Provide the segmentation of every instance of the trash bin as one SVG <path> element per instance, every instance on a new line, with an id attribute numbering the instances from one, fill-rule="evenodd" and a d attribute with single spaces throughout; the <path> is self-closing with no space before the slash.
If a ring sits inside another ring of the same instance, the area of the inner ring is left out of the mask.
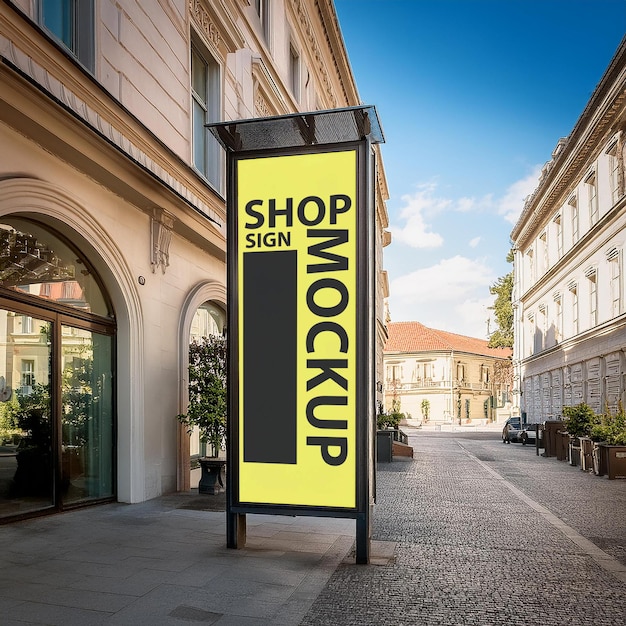
<path id="1" fill-rule="evenodd" d="M 392 462 L 393 454 L 393 431 L 389 430 L 378 430 L 376 439 L 377 457 L 377 462 Z"/>

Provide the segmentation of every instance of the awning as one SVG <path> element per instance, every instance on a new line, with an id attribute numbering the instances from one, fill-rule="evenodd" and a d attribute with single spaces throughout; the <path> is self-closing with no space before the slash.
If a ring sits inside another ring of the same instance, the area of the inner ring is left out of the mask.
<path id="1" fill-rule="evenodd" d="M 353 142 L 368 139 L 372 144 L 384 143 L 384 137 L 375 107 L 371 105 L 362 105 L 353 107 L 269 117 L 254 118 L 207 124 L 205 125 L 227 151 L 234 152 L 275 149 Z"/>

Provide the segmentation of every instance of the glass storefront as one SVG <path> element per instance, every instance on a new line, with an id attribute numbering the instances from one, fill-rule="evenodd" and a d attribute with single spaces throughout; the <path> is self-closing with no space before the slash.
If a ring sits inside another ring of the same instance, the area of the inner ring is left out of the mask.
<path id="1" fill-rule="evenodd" d="M 62 329 L 62 393 L 61 426 L 62 495 L 64 504 L 112 496 L 114 492 L 114 476 L 111 452 L 114 448 L 113 433 L 112 356 L 112 337 L 64 325 Z"/>
<path id="2" fill-rule="evenodd" d="M 115 444 L 114 367 L 115 325 L 108 301 L 97 277 L 77 250 L 47 227 L 23 218 L 3 217 L 0 221 L 0 521 L 113 498 L 115 494 Z"/>

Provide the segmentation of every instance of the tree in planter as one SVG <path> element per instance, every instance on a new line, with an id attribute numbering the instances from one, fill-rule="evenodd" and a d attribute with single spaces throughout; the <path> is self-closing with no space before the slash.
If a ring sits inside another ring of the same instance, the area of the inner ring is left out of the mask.
<path id="1" fill-rule="evenodd" d="M 597 422 L 597 417 L 592 409 L 586 403 L 582 403 L 575 406 L 563 406 L 563 414 L 565 418 L 564 422 L 565 428 L 568 434 L 574 437 L 585 437 L 590 435 L 592 428 Z"/>
<path id="2" fill-rule="evenodd" d="M 429 421 L 430 409 L 430 401 L 427 399 L 423 399 L 421 403 L 421 410 L 423 418 L 423 420 L 425 423 Z"/>
<path id="3" fill-rule="evenodd" d="M 179 421 L 186 426 L 190 435 L 197 426 L 201 442 L 209 444 L 213 452 L 212 456 L 217 457 L 226 433 L 227 407 L 227 394 L 226 387 L 227 375 L 226 352 L 226 340 L 223 336 L 212 335 L 208 337 L 203 337 L 201 341 L 194 340 L 189 347 L 189 399 L 187 412 L 177 416 Z"/>
<path id="4" fill-rule="evenodd" d="M 597 423 L 598 419 L 592 408 L 583 402 L 575 406 L 564 406 L 563 411 L 565 432 L 563 436 L 569 435 L 568 450 L 569 461 L 570 465 L 581 465 L 583 470 L 591 469 L 592 463 L 593 445 L 589 437 L 593 426 Z"/>
<path id="5" fill-rule="evenodd" d="M 626 477 L 626 465 L 624 457 L 624 450 L 626 450 L 626 414 L 620 401 L 616 413 L 612 414 L 607 406 L 605 413 L 599 417 L 600 422 L 591 429 L 591 439 L 596 442 L 593 452 L 594 473 L 601 476 L 607 474 L 610 479 L 618 477 Z"/>
<path id="6" fill-rule="evenodd" d="M 611 445 L 626 445 L 626 413 L 623 406 L 620 401 L 616 414 L 612 414 L 608 408 L 603 415 L 598 416 L 599 420 L 591 429 L 590 437 L 597 442 L 602 442 Z"/>

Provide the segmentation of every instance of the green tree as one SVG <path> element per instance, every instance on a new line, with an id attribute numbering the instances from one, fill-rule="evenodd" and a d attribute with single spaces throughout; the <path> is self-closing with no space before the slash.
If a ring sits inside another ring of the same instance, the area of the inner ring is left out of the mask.
<path id="1" fill-rule="evenodd" d="M 513 347 L 514 334 L 513 323 L 513 310 L 512 301 L 513 279 L 513 270 L 504 276 L 499 278 L 494 285 L 490 286 L 490 293 L 496 296 L 493 308 L 497 325 L 497 329 L 491 334 L 488 345 L 493 348 L 500 347 Z M 507 256 L 507 262 L 511 263 L 513 260 L 513 253 L 511 249 Z"/>

